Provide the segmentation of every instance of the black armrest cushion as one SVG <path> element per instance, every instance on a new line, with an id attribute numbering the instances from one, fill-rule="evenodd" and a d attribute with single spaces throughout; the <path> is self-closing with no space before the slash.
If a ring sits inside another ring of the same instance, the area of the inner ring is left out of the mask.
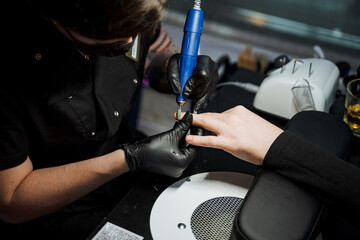
<path id="1" fill-rule="evenodd" d="M 269 170 L 260 168 L 257 172 L 255 179 L 244 200 L 237 215 L 234 220 L 234 225 L 230 240 L 268 240 L 272 239 L 276 240 L 307 239 L 315 239 L 319 232 L 319 224 L 326 210 L 322 202 L 308 192 L 289 180 Z M 289 122 L 286 127 L 287 130 L 291 131 L 331 152 L 344 160 L 351 146 L 352 138 L 352 133 L 348 127 L 342 120 L 335 116 L 322 112 L 310 111 L 308 112 L 302 112 L 294 116 Z"/>

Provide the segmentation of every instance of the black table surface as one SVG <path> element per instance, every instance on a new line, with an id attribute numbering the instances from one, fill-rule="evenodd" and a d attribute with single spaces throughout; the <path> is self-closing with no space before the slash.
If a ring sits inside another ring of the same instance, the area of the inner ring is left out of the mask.
<path id="1" fill-rule="evenodd" d="M 148 173 L 143 175 L 139 181 L 118 204 L 113 210 L 94 231 L 88 239 L 92 239 L 105 223 L 110 222 L 143 237 L 147 240 L 152 240 L 150 229 L 150 216 L 153 205 L 158 197 L 165 189 L 178 180 L 191 175 L 204 172 L 219 171 L 229 171 L 255 175 L 257 167 L 254 165 L 238 159 L 227 153 L 221 150 L 202 148 L 195 159 L 193 160 L 180 178 L 172 178 L 156 174 Z M 222 112 L 238 105 L 242 105 L 276 125 L 283 128 L 287 123 L 287 119 L 282 119 L 272 115 L 257 111 L 253 106 L 253 101 L 255 94 L 238 87 L 232 86 L 224 86 L 217 90 L 203 111 L 208 112 Z M 245 69 L 239 68 L 229 81 L 249 82 L 259 86 L 266 76 L 262 74 Z M 360 139 L 356 137 L 351 149 L 349 160 L 360 167 Z M 344 110 L 344 100 L 339 97 L 335 102 L 330 112 L 334 115 L 338 116 L 342 118 Z"/>

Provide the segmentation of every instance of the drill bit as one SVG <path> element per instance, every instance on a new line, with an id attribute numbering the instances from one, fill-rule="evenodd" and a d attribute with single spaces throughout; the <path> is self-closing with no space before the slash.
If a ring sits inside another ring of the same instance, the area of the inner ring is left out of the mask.
<path id="1" fill-rule="evenodd" d="M 178 107 L 177 114 L 177 120 L 180 120 L 181 112 L 182 114 L 182 108 L 181 110 L 182 107 L 185 103 L 185 101 L 178 101 L 179 109 Z"/>
<path id="2" fill-rule="evenodd" d="M 177 112 L 177 120 L 180 120 L 181 112 L 182 112 L 181 107 L 180 105 L 179 108 Z"/>

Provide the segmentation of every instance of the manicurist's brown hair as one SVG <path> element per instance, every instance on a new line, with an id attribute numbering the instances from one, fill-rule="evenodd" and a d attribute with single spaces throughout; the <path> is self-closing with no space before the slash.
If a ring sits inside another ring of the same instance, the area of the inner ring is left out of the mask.
<path id="1" fill-rule="evenodd" d="M 134 36 L 138 33 L 150 34 L 154 33 L 163 15 L 165 8 L 166 0 L 28 0 L 29 4 L 42 15 L 56 20 L 61 23 L 64 27 L 68 27 L 82 35 L 97 39 L 108 39 Z"/>

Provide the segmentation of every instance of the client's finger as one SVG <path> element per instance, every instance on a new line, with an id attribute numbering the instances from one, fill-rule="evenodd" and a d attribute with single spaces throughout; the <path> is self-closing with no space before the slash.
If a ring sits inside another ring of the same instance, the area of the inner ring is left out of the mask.
<path id="1" fill-rule="evenodd" d="M 180 120 L 182 119 L 186 112 L 182 112 L 179 118 L 179 119 L 178 118 L 177 113 L 176 111 L 173 115 L 173 116 L 175 120 Z"/>
<path id="2" fill-rule="evenodd" d="M 218 138 L 219 137 L 213 136 L 205 136 L 191 135 L 187 135 L 185 139 L 188 143 L 195 146 L 208 147 L 215 148 L 219 148 L 221 147 L 221 143 Z"/>
<path id="3" fill-rule="evenodd" d="M 200 114 L 193 114 L 193 120 L 192 124 L 195 126 L 201 127 L 218 135 L 219 131 L 225 127 L 224 124 L 223 120 L 220 115 L 221 114 L 215 113 L 204 113 Z"/>

